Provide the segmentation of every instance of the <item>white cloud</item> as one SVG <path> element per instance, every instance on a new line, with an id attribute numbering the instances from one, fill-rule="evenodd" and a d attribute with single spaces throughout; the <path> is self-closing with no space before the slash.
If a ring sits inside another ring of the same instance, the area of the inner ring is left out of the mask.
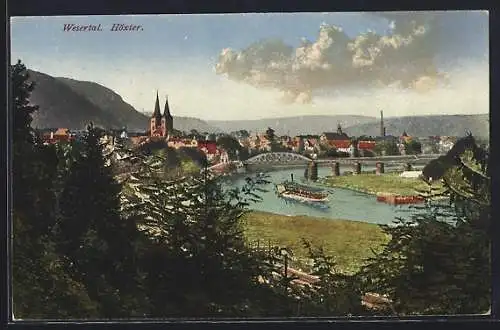
<path id="1" fill-rule="evenodd" d="M 163 103 L 165 94 L 169 94 L 169 101 L 173 115 L 222 120 L 239 119 L 251 119 L 316 114 L 354 114 L 372 116 L 379 116 L 379 110 L 383 109 L 386 116 L 420 115 L 427 114 L 454 114 L 487 113 L 489 109 L 489 69 L 487 63 L 468 63 L 447 74 L 448 86 L 441 83 L 424 93 L 416 89 L 406 90 L 396 87 L 389 87 L 366 89 L 351 89 L 344 92 L 338 92 L 333 96 L 318 96 L 309 104 L 305 104 L 309 97 L 308 93 L 300 95 L 301 103 L 286 104 L 282 101 L 283 95 L 281 91 L 272 89 L 261 89 L 229 80 L 215 74 L 208 63 L 197 60 L 189 60 L 183 63 L 168 58 L 163 63 L 140 62 L 131 63 L 94 61 L 73 60 L 55 64 L 48 59 L 22 57 L 29 68 L 55 76 L 64 76 L 77 79 L 97 82 L 115 91 L 138 110 L 152 111 L 157 88 Z M 423 78 L 422 85 L 435 84 Z M 13 57 L 14 62 L 18 57 Z"/>

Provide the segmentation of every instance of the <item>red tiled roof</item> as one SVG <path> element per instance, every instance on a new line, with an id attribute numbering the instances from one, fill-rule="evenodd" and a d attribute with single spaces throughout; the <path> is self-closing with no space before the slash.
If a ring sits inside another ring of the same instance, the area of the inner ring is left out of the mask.
<path id="1" fill-rule="evenodd" d="M 336 132 L 326 132 L 322 134 L 326 137 L 326 139 L 330 141 L 333 140 L 344 140 L 348 138 L 349 138 L 347 134 L 343 132 L 340 134 Z"/>
<path id="2" fill-rule="evenodd" d="M 217 152 L 217 146 L 215 141 L 198 141 L 198 149 L 206 148 L 208 154 L 216 154 Z"/>
<path id="3" fill-rule="evenodd" d="M 351 144 L 351 141 L 349 140 L 332 140 L 328 142 L 330 143 L 330 145 L 335 147 L 336 148 L 349 148 Z"/>
<path id="4" fill-rule="evenodd" d="M 359 141 L 358 144 L 358 149 L 360 149 L 373 150 L 376 144 L 375 141 Z"/>

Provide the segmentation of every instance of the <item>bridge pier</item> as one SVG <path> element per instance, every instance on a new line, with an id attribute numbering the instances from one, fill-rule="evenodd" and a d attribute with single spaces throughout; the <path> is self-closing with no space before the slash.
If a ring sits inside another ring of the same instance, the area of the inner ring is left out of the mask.
<path id="1" fill-rule="evenodd" d="M 335 176 L 340 176 L 340 162 L 336 161 L 335 161 L 332 166 L 332 175 Z"/>
<path id="2" fill-rule="evenodd" d="M 385 171 L 385 167 L 383 162 L 377 162 L 376 165 L 376 174 L 379 175 L 383 174 Z"/>
<path id="3" fill-rule="evenodd" d="M 307 174 L 308 172 L 307 179 L 313 181 L 319 180 L 318 179 L 318 166 L 316 162 L 312 161 L 308 164 L 308 169 Z"/>
<path id="4" fill-rule="evenodd" d="M 412 164 L 410 163 L 406 163 L 404 166 L 404 171 L 411 171 L 412 169 Z"/>
<path id="5" fill-rule="evenodd" d="M 353 173 L 354 175 L 358 175 L 361 174 L 361 163 L 357 161 L 353 165 Z"/>

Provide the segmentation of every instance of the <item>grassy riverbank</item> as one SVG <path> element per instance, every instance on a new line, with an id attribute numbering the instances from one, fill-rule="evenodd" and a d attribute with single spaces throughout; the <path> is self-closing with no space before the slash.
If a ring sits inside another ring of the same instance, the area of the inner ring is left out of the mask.
<path id="1" fill-rule="evenodd" d="M 350 175 L 346 175 L 335 177 L 328 177 L 321 180 L 321 183 L 327 186 L 332 187 L 344 188 L 376 195 L 379 193 L 393 194 L 405 196 L 414 195 L 418 194 L 418 190 L 428 191 L 429 188 L 427 184 L 418 178 L 403 178 L 399 176 L 399 173 L 387 173 L 382 175 L 370 174 Z M 432 184 L 434 188 L 438 188 L 442 187 L 440 181 Z"/>
<path id="2" fill-rule="evenodd" d="M 352 272 L 358 270 L 364 259 L 373 256 L 371 249 L 379 250 L 382 244 L 386 242 L 388 238 L 377 225 L 362 222 L 343 220 L 335 220 L 305 216 L 289 216 L 257 211 L 252 211 L 244 216 L 245 230 L 245 235 L 250 242 L 260 241 L 263 246 L 267 245 L 270 240 L 272 244 L 291 248 L 299 259 L 307 258 L 307 252 L 302 244 L 302 237 L 316 246 L 322 245 L 326 253 L 336 256 L 339 269 L 344 272 Z"/>

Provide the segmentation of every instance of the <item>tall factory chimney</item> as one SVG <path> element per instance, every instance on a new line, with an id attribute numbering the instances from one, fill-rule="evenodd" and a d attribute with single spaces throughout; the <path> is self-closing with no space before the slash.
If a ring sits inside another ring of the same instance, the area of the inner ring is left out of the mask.
<path id="1" fill-rule="evenodd" d="M 380 136 L 385 136 L 385 130 L 383 118 L 383 112 L 381 109 L 380 113 L 381 117 L 380 118 Z"/>

